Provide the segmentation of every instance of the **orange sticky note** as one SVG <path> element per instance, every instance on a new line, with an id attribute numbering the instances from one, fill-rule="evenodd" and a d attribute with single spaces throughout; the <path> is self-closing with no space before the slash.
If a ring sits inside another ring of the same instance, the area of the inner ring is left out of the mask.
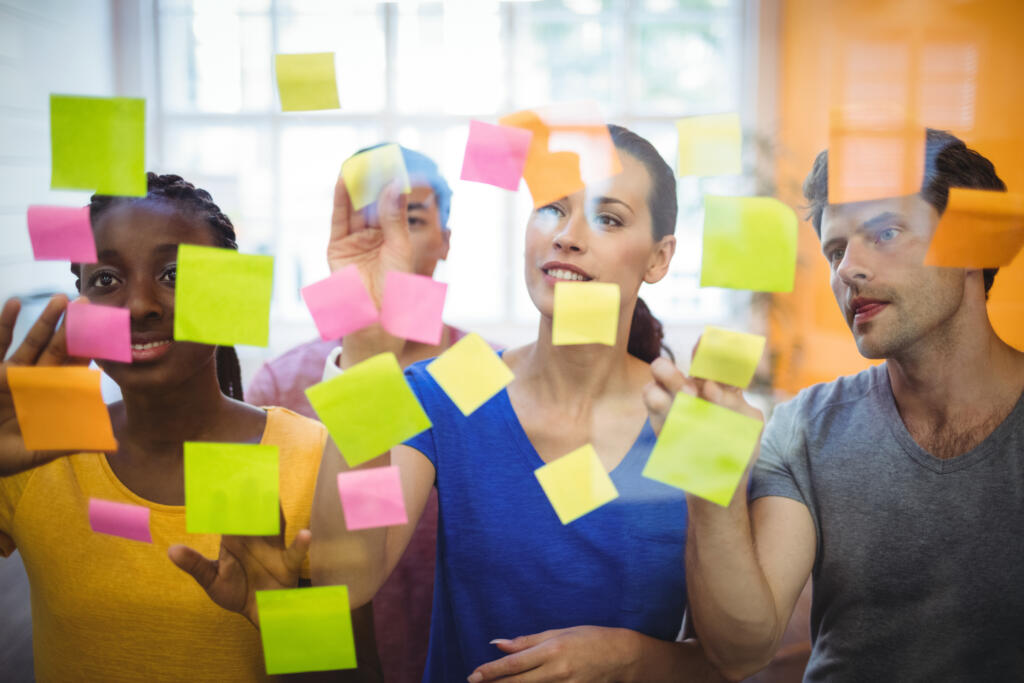
<path id="1" fill-rule="evenodd" d="M 109 416 L 100 391 L 100 372 L 86 367 L 75 366 L 49 367 L 26 367 L 8 366 L 7 380 L 11 390 L 16 414 L 26 446 L 29 450 L 57 450 L 112 451 L 117 448 Z"/>
<path id="2" fill-rule="evenodd" d="M 828 201 L 835 204 L 873 200 L 910 195 L 920 191 L 924 172 L 925 150 L 925 130 L 923 126 L 890 127 L 845 127 L 834 122 L 830 131 L 828 165 Z"/>
<path id="3" fill-rule="evenodd" d="M 959 188 L 950 188 L 948 205 L 937 226 L 924 261 L 925 265 L 966 268 L 995 268 L 1010 265 L 1024 244 L 1024 195 L 995 191 Z"/>

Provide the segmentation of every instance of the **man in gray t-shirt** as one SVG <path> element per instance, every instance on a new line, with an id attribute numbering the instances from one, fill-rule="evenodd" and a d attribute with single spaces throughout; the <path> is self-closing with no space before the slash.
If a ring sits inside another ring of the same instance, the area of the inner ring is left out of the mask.
<path id="1" fill-rule="evenodd" d="M 1024 355 L 998 339 L 988 319 L 985 302 L 996 269 L 927 267 L 922 263 L 953 186 L 1005 192 L 992 164 L 948 133 L 928 130 L 924 181 L 918 195 L 842 204 L 828 203 L 827 152 L 820 154 L 803 188 L 831 271 L 831 287 L 862 355 L 886 361 L 862 373 L 810 388 L 777 409 L 762 436 L 760 455 L 751 471 L 749 497 L 737 494 L 726 508 L 688 495 L 687 575 L 689 603 L 696 631 L 711 661 L 729 678 L 739 679 L 758 671 L 774 654 L 808 575 L 813 579 L 811 626 L 813 650 L 805 675 L 806 681 L 1024 681 Z M 675 392 L 684 390 L 745 414 L 756 414 L 737 389 L 686 378 L 667 361 L 651 364 L 656 381 L 645 396 L 655 428 L 659 427 Z"/>

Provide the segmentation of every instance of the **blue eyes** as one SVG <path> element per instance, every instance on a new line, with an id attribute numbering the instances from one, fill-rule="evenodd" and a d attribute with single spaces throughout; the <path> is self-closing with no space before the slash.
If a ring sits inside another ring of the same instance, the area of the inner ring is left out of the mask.
<path id="1" fill-rule="evenodd" d="M 898 235 L 898 231 L 894 228 L 888 228 L 878 233 L 876 241 L 882 242 L 889 241 L 893 239 Z"/>

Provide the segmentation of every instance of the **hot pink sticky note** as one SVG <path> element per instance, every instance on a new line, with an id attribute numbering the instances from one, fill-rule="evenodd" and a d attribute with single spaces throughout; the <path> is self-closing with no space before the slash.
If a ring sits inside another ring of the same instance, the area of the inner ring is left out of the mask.
<path id="1" fill-rule="evenodd" d="M 408 520 L 402 490 L 398 466 L 390 466 L 361 470 L 355 470 L 339 473 L 337 478 L 339 491 L 347 528 L 351 530 L 406 524 Z"/>
<path id="2" fill-rule="evenodd" d="M 475 120 L 470 122 L 469 134 L 460 179 L 479 182 L 514 191 L 518 189 L 523 173 L 532 137 L 532 132 L 522 128 L 489 124 Z"/>
<path id="3" fill-rule="evenodd" d="M 422 275 L 391 271 L 386 274 L 385 287 L 382 297 L 381 322 L 384 329 L 394 336 L 431 345 L 440 345 L 443 332 L 443 324 L 442 317 L 447 285 Z"/>
<path id="4" fill-rule="evenodd" d="M 68 354 L 81 358 L 105 359 L 128 363 L 132 360 L 130 341 L 130 311 L 125 308 L 97 305 L 81 302 L 73 302 L 68 305 L 66 316 Z"/>
<path id="5" fill-rule="evenodd" d="M 94 532 L 117 536 L 148 543 L 152 543 L 152 539 L 149 526 L 150 518 L 150 510 L 145 507 L 93 498 L 89 499 L 89 516 L 90 526 Z"/>
<path id="6" fill-rule="evenodd" d="M 363 283 L 357 266 L 352 265 L 335 272 L 327 278 L 305 287 L 300 292 L 311 314 L 323 340 L 335 340 L 378 321 L 379 316 L 377 309 L 369 293 Z"/>
<path id="7" fill-rule="evenodd" d="M 97 259 L 94 237 L 92 233 L 88 207 L 29 206 L 27 213 L 28 227 L 35 260 L 66 260 L 78 263 L 95 263 Z"/>

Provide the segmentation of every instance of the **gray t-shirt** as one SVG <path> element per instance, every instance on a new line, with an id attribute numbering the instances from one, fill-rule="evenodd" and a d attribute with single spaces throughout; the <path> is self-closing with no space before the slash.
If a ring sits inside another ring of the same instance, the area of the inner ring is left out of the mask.
<path id="1" fill-rule="evenodd" d="M 1024 681 L 1024 394 L 1008 417 L 976 448 L 953 459 L 937 459 L 915 443 L 898 413 L 885 365 L 804 390 L 793 400 L 777 407 L 763 434 L 761 455 L 752 472 L 751 499 L 778 495 L 805 503 L 813 517 L 817 538 L 811 617 L 812 652 L 804 681 Z"/>

